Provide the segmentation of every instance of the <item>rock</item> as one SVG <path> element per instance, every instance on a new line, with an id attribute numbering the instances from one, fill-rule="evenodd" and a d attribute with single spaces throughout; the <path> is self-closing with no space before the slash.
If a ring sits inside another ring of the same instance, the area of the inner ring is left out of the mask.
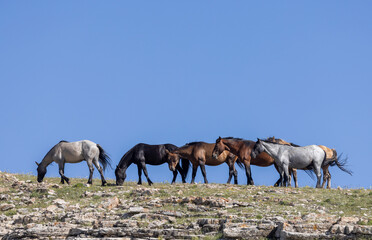
<path id="1" fill-rule="evenodd" d="M 15 208 L 15 205 L 14 204 L 10 204 L 4 203 L 5 204 L 1 204 L 0 207 L 0 211 L 5 211 Z"/>
<path id="2" fill-rule="evenodd" d="M 51 205 L 47 207 L 46 210 L 50 212 L 54 212 L 57 208 L 58 210 L 58 206 L 54 205 Z"/>
<path id="3" fill-rule="evenodd" d="M 108 200 L 106 200 L 101 203 L 101 207 L 106 209 L 110 210 L 117 207 L 119 204 L 119 199 L 116 197 L 114 197 Z"/>
<path id="4" fill-rule="evenodd" d="M 53 203 L 60 208 L 65 208 L 68 203 L 62 199 L 56 199 L 52 201 L 54 202 Z"/>

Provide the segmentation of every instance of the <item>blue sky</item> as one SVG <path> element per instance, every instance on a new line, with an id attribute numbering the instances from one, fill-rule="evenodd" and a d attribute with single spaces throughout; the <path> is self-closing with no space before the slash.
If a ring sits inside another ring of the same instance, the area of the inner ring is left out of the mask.
<path id="1" fill-rule="evenodd" d="M 334 148 L 349 156 L 349 167 L 355 172 L 352 177 L 335 167 L 331 168 L 332 186 L 371 187 L 371 162 L 372 76 L 372 2 L 365 1 L 187 1 L 0 1 L 0 135 L 1 171 L 36 174 L 35 161 L 40 161 L 52 146 L 62 139 L 72 141 L 88 139 L 98 143 L 109 152 L 115 166 L 126 151 L 140 141 L 151 144 L 170 143 L 180 146 L 191 141 L 214 142 L 218 136 L 234 136 L 252 140 L 274 136 L 302 145 L 321 144 Z M 253 166 L 252 172 L 256 185 L 272 185 L 279 176 L 273 167 L 262 168 Z M 207 175 L 210 182 L 224 183 L 227 179 L 228 171 L 226 164 L 216 167 L 207 167 Z M 150 178 L 155 182 L 171 181 L 172 174 L 165 166 L 148 167 Z M 70 177 L 88 177 L 88 169 L 85 163 L 66 165 L 65 174 Z M 298 175 L 300 186 L 315 186 L 315 182 L 302 172 Z M 128 180 L 137 181 L 137 169 L 132 165 L 128 170 Z M 47 176 L 59 176 L 56 164 L 48 168 Z M 246 184 L 245 173 L 239 169 L 239 183 Z M 112 170 L 105 173 L 108 177 L 115 178 Z M 196 181 L 203 181 L 199 169 Z"/>

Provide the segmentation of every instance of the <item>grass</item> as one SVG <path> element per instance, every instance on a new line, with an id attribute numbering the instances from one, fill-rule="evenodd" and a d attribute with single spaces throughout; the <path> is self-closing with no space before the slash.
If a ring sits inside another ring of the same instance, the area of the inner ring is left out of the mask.
<path id="1" fill-rule="evenodd" d="M 130 201 L 137 199 L 136 204 L 144 206 L 153 199 L 166 199 L 172 197 L 182 199 L 186 197 L 223 198 L 247 204 L 249 206 L 234 206 L 230 208 L 225 208 L 225 215 L 233 215 L 255 219 L 262 219 L 269 216 L 279 215 L 285 218 L 290 215 L 306 214 L 319 211 L 338 216 L 372 216 L 372 190 L 362 189 L 316 189 L 311 187 L 295 188 L 275 188 L 271 186 L 254 186 L 219 184 L 183 184 L 155 183 L 152 187 L 145 183 L 140 187 L 134 182 L 125 182 L 122 187 L 117 187 L 114 180 L 108 180 L 109 186 L 102 187 L 100 179 L 93 179 L 93 185 L 86 186 L 87 179 L 81 178 L 71 178 L 71 185 L 60 184 L 60 178 L 45 178 L 45 182 L 59 186 L 59 188 L 48 188 L 54 191 L 56 195 L 35 191 L 23 195 L 36 199 L 35 203 L 27 205 L 18 206 L 16 201 L 22 201 L 18 198 L 12 198 L 17 208 L 0 213 L 9 216 L 16 214 L 18 208 L 44 208 L 52 204 L 53 200 L 59 198 L 63 199 L 71 204 L 79 204 L 81 208 L 93 205 L 97 206 L 111 196 L 101 196 L 96 193 L 110 193 L 124 201 Z M 210 208 L 204 205 L 209 211 L 188 212 L 186 204 L 179 204 L 163 203 L 161 208 L 155 210 L 167 210 L 188 213 L 188 217 L 177 218 L 176 222 L 180 224 L 187 224 L 191 223 L 204 214 L 205 218 L 212 217 L 216 218 L 219 208 Z M 0 173 L 0 187 L 9 189 L 1 194 L 16 194 L 19 190 L 10 186 L 12 184 L 1 180 L 2 173 Z M 29 181 L 33 184 L 37 183 L 35 176 L 26 174 L 12 175 L 21 181 Z M 151 195 L 137 196 L 131 192 L 140 188 L 151 190 Z M 361 225 L 372 225 L 372 219 L 367 217 L 368 221 L 361 221 Z M 86 191 L 94 195 L 89 197 L 83 197 Z"/>

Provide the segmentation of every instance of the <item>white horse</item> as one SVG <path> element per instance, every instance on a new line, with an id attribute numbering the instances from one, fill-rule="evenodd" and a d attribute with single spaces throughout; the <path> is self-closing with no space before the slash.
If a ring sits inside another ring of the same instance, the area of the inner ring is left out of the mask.
<path id="1" fill-rule="evenodd" d="M 258 139 L 251 154 L 254 159 L 260 152 L 265 152 L 274 158 L 276 165 L 278 166 L 279 172 L 282 178 L 282 186 L 286 186 L 287 179 L 289 178 L 289 168 L 302 169 L 313 169 L 314 172 L 317 178 L 317 182 L 316 187 L 320 189 L 321 175 L 321 168 L 323 163 L 326 159 L 326 154 L 323 149 L 316 145 L 311 145 L 303 147 L 296 147 L 274 143 Z"/>
<path id="2" fill-rule="evenodd" d="M 59 173 L 61 177 L 61 183 L 64 184 L 65 180 L 69 185 L 69 179 L 64 174 L 64 167 L 65 163 L 78 163 L 84 160 L 87 162 L 89 169 L 90 173 L 89 177 L 88 184 L 92 184 L 92 178 L 94 169 L 93 164 L 98 170 L 101 176 L 102 186 L 106 185 L 106 181 L 103 174 L 102 168 L 99 163 L 100 162 L 105 170 L 107 165 L 111 166 L 110 159 L 100 145 L 88 140 L 80 140 L 82 141 L 72 142 L 61 141 L 57 144 L 47 153 L 43 159 L 40 164 L 35 162 L 38 166 L 37 170 L 38 172 L 38 182 L 42 182 L 45 175 L 47 166 L 53 162 L 57 163 L 59 167 Z"/>

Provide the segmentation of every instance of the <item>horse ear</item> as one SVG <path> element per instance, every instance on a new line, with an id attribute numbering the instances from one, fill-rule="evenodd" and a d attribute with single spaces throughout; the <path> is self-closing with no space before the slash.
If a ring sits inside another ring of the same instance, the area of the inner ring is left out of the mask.
<path id="1" fill-rule="evenodd" d="M 221 139 L 220 135 L 218 139 L 221 140 Z"/>
<path id="2" fill-rule="evenodd" d="M 38 164 L 35 160 L 36 165 L 39 166 L 39 162 Z"/>
<path id="3" fill-rule="evenodd" d="M 259 140 L 261 139 L 257 138 L 257 142 L 261 141 Z"/>
<path id="4" fill-rule="evenodd" d="M 273 141 L 275 141 L 275 136 L 272 137 Z"/>

